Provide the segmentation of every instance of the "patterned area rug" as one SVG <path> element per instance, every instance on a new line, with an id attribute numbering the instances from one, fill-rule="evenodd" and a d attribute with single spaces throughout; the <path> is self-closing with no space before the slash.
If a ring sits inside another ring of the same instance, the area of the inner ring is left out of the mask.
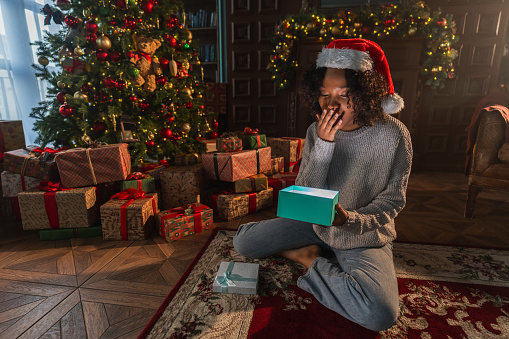
<path id="1" fill-rule="evenodd" d="M 250 259 L 237 254 L 233 247 L 232 240 L 235 230 L 217 230 L 139 336 L 145 338 L 348 338 L 509 338 L 509 251 L 401 243 L 394 243 L 394 258 L 399 282 L 400 304 L 400 313 L 397 325 L 386 331 L 378 333 L 364 329 L 322 306 L 314 297 L 296 286 L 296 280 L 304 271 L 303 267 L 278 256 L 260 260 Z M 258 292 L 256 296 L 214 293 L 211 288 L 221 261 L 251 262 L 260 263 Z"/>

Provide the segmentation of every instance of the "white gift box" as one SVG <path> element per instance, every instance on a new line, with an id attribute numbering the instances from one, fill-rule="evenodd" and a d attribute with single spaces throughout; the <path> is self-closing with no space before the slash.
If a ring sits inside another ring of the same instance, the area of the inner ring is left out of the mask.
<path id="1" fill-rule="evenodd" d="M 247 294 L 252 295 L 257 294 L 259 264 L 235 262 L 221 262 L 218 272 L 213 284 L 213 292 L 221 293 L 242 294 Z"/>

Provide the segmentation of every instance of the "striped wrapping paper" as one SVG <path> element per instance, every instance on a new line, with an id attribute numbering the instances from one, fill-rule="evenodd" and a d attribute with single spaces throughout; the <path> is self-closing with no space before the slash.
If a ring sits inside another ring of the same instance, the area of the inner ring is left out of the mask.
<path id="1" fill-rule="evenodd" d="M 64 187 L 75 187 L 90 186 L 108 182 L 117 181 L 126 179 L 131 170 L 131 159 L 128 150 L 128 146 L 125 142 L 120 144 L 104 145 L 94 148 L 82 148 L 72 149 L 58 154 L 55 158 L 60 174 L 61 182 Z"/>

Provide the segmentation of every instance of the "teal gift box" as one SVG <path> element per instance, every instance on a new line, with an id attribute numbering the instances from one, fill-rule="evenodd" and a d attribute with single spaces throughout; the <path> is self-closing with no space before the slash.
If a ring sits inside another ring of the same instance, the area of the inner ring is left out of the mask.
<path id="1" fill-rule="evenodd" d="M 257 294 L 258 277 L 259 269 L 259 264 L 252 263 L 230 262 L 221 262 L 217 275 L 213 283 L 213 292 L 233 294 L 247 294 L 252 295 Z"/>
<path id="2" fill-rule="evenodd" d="M 277 211 L 277 216 L 327 226 L 331 226 L 335 216 L 335 206 L 338 202 L 339 191 L 312 188 L 293 185 L 279 191 L 279 197 Z"/>

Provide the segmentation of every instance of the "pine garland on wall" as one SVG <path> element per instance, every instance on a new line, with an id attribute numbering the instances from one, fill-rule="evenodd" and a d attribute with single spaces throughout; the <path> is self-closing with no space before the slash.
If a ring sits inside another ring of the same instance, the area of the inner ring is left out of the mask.
<path id="1" fill-rule="evenodd" d="M 431 12 L 429 8 L 422 0 L 412 5 L 398 5 L 392 4 L 375 6 L 365 6 L 355 10 L 341 10 L 334 16 L 326 16 L 317 14 L 316 10 L 309 12 L 302 11 L 299 15 L 290 15 L 280 22 L 277 32 L 273 35 L 271 40 L 274 45 L 267 68 L 272 73 L 278 89 L 285 89 L 293 79 L 298 65 L 296 58 L 296 46 L 299 41 L 308 38 L 319 38 L 325 46 L 330 41 L 340 38 L 362 38 L 374 40 L 397 36 L 403 39 L 414 37 L 421 37 L 425 39 L 425 54 L 422 59 L 421 72 L 426 79 L 425 83 L 432 89 L 443 88 L 446 80 L 454 77 L 454 62 L 458 55 L 458 51 L 450 47 L 458 41 L 455 22 L 451 14 L 443 14 L 440 10 Z"/>

